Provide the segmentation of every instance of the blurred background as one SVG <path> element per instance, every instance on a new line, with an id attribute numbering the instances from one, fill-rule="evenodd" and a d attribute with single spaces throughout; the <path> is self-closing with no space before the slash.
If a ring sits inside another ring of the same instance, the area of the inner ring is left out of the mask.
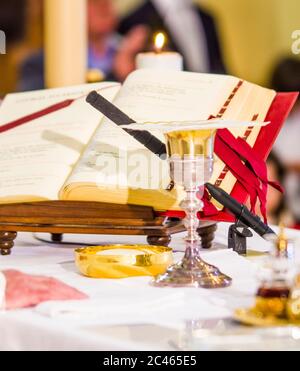
<path id="1" fill-rule="evenodd" d="M 274 67 L 281 59 L 292 55 L 291 48 L 293 31 L 300 30 L 300 4 L 299 0 L 209 0 L 196 0 L 198 4 L 214 18 L 220 41 L 222 51 L 228 72 L 253 82 L 264 85 L 269 85 Z M 0 0 L 0 28 L 7 32 L 9 50 L 6 56 L 0 55 L 0 93 L 3 94 L 16 89 L 18 74 L 18 69 L 25 57 L 43 46 L 43 0 Z M 118 13 L 123 17 L 134 11 L 144 0 L 112 0 L 116 5 Z"/>
<path id="2" fill-rule="evenodd" d="M 191 6 L 192 0 L 87 0 L 88 38 L 88 81 L 113 80 L 123 81 L 135 67 L 135 56 L 142 51 L 149 50 L 153 33 L 163 28 L 168 36 L 169 42 L 168 48 L 176 50 L 184 55 L 186 70 L 201 72 L 228 73 L 258 84 L 281 91 L 300 91 L 300 0 L 195 0 Z M 47 10 L 55 2 L 69 1 L 72 5 L 79 4 L 80 0 L 0 0 L 0 29 L 6 33 L 7 41 L 7 53 L 0 56 L 0 98 L 11 92 L 38 89 L 47 86 L 45 79 L 45 41 Z M 287 194 L 283 197 L 275 191 L 269 193 L 269 216 L 272 222 L 277 222 L 284 215 L 289 224 L 296 227 L 300 224 L 300 147 L 298 143 L 300 136 L 300 109 L 298 103 L 276 144 L 268 165 L 272 177 L 286 184 Z M 55 21 L 52 25 L 52 31 L 56 26 Z M 58 33 L 57 38 L 65 35 Z"/>

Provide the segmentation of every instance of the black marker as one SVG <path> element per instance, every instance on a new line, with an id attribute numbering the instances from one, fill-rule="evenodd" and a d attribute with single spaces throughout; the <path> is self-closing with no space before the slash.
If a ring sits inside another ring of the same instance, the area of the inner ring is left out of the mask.
<path id="1" fill-rule="evenodd" d="M 86 101 L 105 116 L 119 126 L 132 124 L 136 122 L 128 116 L 117 107 L 95 91 L 93 91 L 87 96 Z M 166 145 L 158 139 L 153 135 L 147 131 L 143 131 L 127 129 L 121 128 L 143 145 L 149 150 L 156 155 L 161 158 L 165 157 L 167 154 Z"/>
<path id="2" fill-rule="evenodd" d="M 207 189 L 213 198 L 216 200 L 232 213 L 235 217 L 247 226 L 255 231 L 259 235 L 263 238 L 267 240 L 269 239 L 270 235 L 276 235 L 274 231 L 270 227 L 264 223 L 262 221 L 259 217 L 251 213 L 245 205 L 239 203 L 232 197 L 222 189 L 216 187 L 209 183 L 207 183 L 206 186 Z"/>

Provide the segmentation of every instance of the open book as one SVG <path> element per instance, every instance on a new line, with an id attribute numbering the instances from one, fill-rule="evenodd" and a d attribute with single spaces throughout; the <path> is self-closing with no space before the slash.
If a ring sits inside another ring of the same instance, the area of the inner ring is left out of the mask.
<path id="1" fill-rule="evenodd" d="M 167 190 L 170 181 L 168 163 L 152 154 L 119 127 L 101 115 L 86 103 L 84 97 L 90 90 L 97 90 L 138 122 L 147 122 L 192 121 L 207 120 L 212 116 L 224 119 L 240 121 L 264 121 L 276 95 L 274 91 L 266 89 L 231 76 L 159 71 L 153 70 L 139 70 L 130 75 L 122 87 L 114 83 L 104 83 L 57 89 L 8 95 L 0 108 L 0 126 L 6 123 L 39 110 L 68 98 L 77 98 L 73 104 L 68 107 L 40 118 L 7 132 L 0 134 L 0 203 L 10 203 L 47 200 L 95 201 L 122 204 L 134 204 L 154 207 L 157 210 L 176 210 L 182 197 L 180 189 Z M 254 125 L 253 127 L 232 129 L 233 135 L 243 137 L 253 147 L 261 128 Z M 232 191 L 236 180 L 229 171 L 219 184 L 228 192 Z M 212 183 L 216 182 L 224 169 L 224 164 L 217 158 Z M 152 133 L 163 141 L 165 136 L 156 129 Z"/>

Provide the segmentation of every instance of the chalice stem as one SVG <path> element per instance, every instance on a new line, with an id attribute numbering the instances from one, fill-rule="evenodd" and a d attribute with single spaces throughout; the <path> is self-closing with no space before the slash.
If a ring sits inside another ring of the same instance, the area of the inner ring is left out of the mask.
<path id="1" fill-rule="evenodd" d="M 197 197 L 198 189 L 196 188 L 192 188 L 190 189 L 186 189 L 186 199 L 182 202 L 181 207 L 186 211 L 186 216 L 184 220 L 184 224 L 187 230 L 187 237 L 185 238 L 186 244 L 186 249 L 184 258 L 183 263 L 188 269 L 192 269 L 197 267 L 197 263 L 200 259 L 200 238 L 198 233 L 198 229 L 200 224 L 198 217 L 198 212 L 202 209 L 203 205 L 202 201 Z"/>
<path id="2" fill-rule="evenodd" d="M 184 224 L 187 230 L 187 234 L 186 241 L 192 243 L 190 244 L 196 248 L 199 244 L 200 238 L 198 234 L 198 230 L 200 223 L 198 216 L 198 212 L 203 208 L 203 202 L 198 198 L 197 194 L 198 190 L 196 189 L 187 189 L 186 192 L 186 198 L 181 204 L 181 206 L 185 212 L 186 216 L 184 220 Z"/>

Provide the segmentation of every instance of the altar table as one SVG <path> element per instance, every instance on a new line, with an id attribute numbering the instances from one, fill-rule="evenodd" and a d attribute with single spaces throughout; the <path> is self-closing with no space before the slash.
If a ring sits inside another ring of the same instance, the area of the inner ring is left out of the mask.
<path id="1" fill-rule="evenodd" d="M 55 277 L 75 287 L 89 295 L 90 300 L 81 304 L 80 311 L 56 313 L 56 304 L 49 303 L 38 308 L 0 313 L 0 331 L 1 337 L 0 350 L 61 350 L 134 351 L 142 350 L 157 351 L 169 351 L 182 349 L 182 342 L 187 330 L 196 325 L 203 324 L 214 326 L 222 320 L 226 323 L 230 322 L 234 308 L 251 306 L 257 283 L 257 267 L 264 257 L 264 253 L 269 250 L 270 245 L 258 236 L 249 240 L 250 255 L 247 259 L 239 256 L 226 249 L 228 228 L 228 224 L 219 224 L 214 250 L 202 252 L 205 260 L 218 266 L 225 273 L 233 277 L 233 286 L 226 289 L 214 290 L 192 289 L 161 289 L 150 286 L 150 277 L 144 277 L 121 280 L 98 280 L 81 277 L 74 264 L 74 246 L 56 245 L 39 241 L 31 234 L 20 234 L 12 255 L 0 258 L 0 269 L 16 269 L 26 273 L 39 274 Z M 124 243 L 132 244 L 145 243 L 144 237 L 104 236 L 73 236 L 65 236 L 65 240 L 82 243 L 101 244 Z M 175 251 L 183 250 L 182 234 L 173 237 L 172 246 Z M 289 236 L 300 240 L 300 232 L 288 230 Z M 51 239 L 46 235 L 38 235 L 44 239 Z M 176 252 L 175 256 L 179 259 L 182 253 Z"/>

